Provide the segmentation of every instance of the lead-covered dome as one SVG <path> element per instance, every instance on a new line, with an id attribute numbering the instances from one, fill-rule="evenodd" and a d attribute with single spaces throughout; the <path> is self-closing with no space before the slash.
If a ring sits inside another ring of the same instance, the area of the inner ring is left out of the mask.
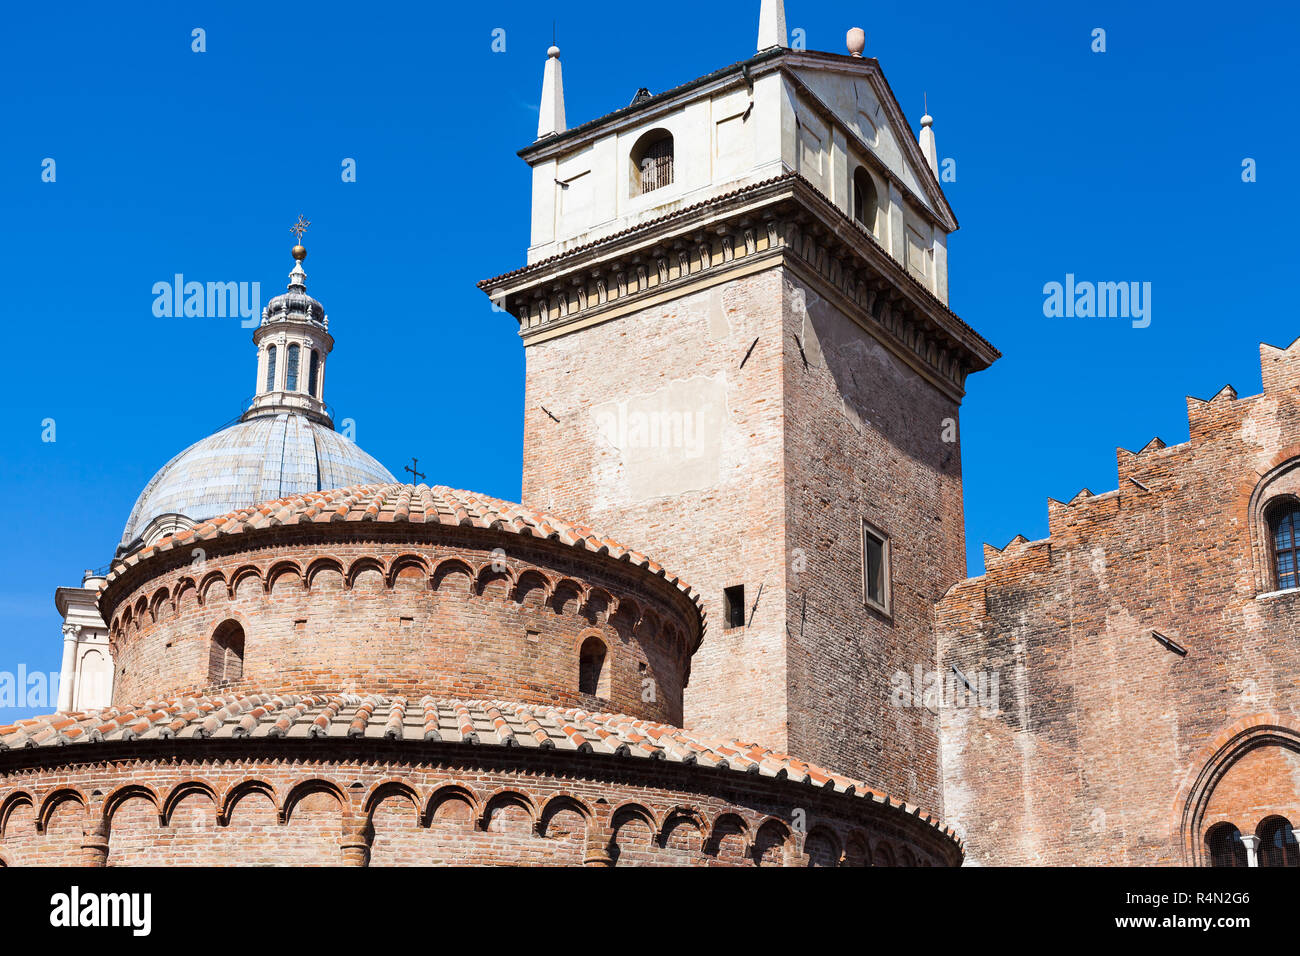
<path id="1" fill-rule="evenodd" d="M 302 415 L 286 412 L 240 421 L 188 447 L 161 468 L 139 496 L 123 531 L 119 555 L 182 528 L 264 501 L 360 484 L 392 483 L 396 480 L 384 466 L 344 436 Z"/>
<path id="2" fill-rule="evenodd" d="M 349 439 L 333 431 L 333 416 L 323 396 L 326 367 L 334 343 L 322 305 L 308 294 L 302 263 L 308 251 L 300 243 L 291 250 L 294 262 L 286 292 L 271 299 L 252 338 L 257 347 L 256 392 L 238 421 L 187 448 L 156 472 L 133 506 L 115 556 L 120 558 L 203 521 L 262 502 L 348 486 L 395 482 L 388 470 Z M 308 224 L 302 218 L 292 231 L 299 237 Z"/>

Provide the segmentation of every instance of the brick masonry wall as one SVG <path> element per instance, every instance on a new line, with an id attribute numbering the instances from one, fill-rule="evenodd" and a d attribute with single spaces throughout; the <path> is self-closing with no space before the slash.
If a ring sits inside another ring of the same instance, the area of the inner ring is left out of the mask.
<path id="1" fill-rule="evenodd" d="M 940 441 L 944 418 L 956 418 L 956 404 L 868 336 L 776 258 L 772 268 L 528 347 L 523 486 L 526 503 L 591 520 L 682 574 L 703 594 L 710 625 L 686 691 L 686 724 L 710 732 L 745 736 L 877 784 L 937 811 L 940 805 L 935 717 L 922 709 L 888 707 L 892 673 L 933 666 L 932 607 L 948 587 L 965 575 L 958 446 Z M 714 394 L 699 388 L 686 409 L 721 419 L 697 457 L 714 466 L 707 480 L 685 487 L 666 463 L 661 474 L 604 438 L 599 411 L 616 405 L 651 409 L 671 388 L 702 381 L 722 383 Z M 892 535 L 896 552 L 893 619 L 866 610 L 862 595 L 860 522 L 866 516 Z M 749 626 L 730 630 L 723 626 L 723 589 L 744 584 Z"/>
<path id="2" fill-rule="evenodd" d="M 953 865 L 961 860 L 956 843 L 912 815 L 858 797 L 820 793 L 800 784 L 665 764 L 629 764 L 626 759 L 486 748 L 357 746 L 332 741 L 321 745 L 241 747 L 233 743 L 193 742 L 120 746 L 90 762 L 62 752 L 0 754 L 0 865 L 427 865 L 431 864 L 800 865 Z M 807 823 L 798 829 L 788 825 L 797 816 Z"/>
<path id="3" fill-rule="evenodd" d="M 686 726 L 707 733 L 757 740 L 781 751 L 789 746 L 785 605 L 780 595 L 785 574 L 784 512 L 782 284 L 780 270 L 773 269 L 706 289 L 526 349 L 527 373 L 525 412 L 523 495 L 525 503 L 587 520 L 683 576 L 702 596 L 710 625 L 703 644 L 695 657 L 686 696 Z M 618 419 L 620 404 L 631 414 L 659 409 L 695 416 L 697 448 L 619 448 L 602 436 L 598 414 L 605 408 Z M 744 584 L 748 613 L 759 600 L 748 627 L 725 628 L 723 589 Z"/>
<path id="4" fill-rule="evenodd" d="M 243 679 L 220 685 L 233 690 L 258 688 L 270 692 L 345 692 L 356 686 L 371 692 L 522 701 L 609 710 L 679 725 L 690 651 L 699 627 L 697 610 L 676 588 L 653 575 L 601 557 L 503 532 L 410 525 L 368 538 L 346 528 L 317 530 L 287 528 L 214 540 L 200 566 L 155 557 L 112 586 L 105 596 L 116 668 L 114 702 L 125 707 L 154 697 L 208 688 L 211 639 L 223 621 L 238 620 L 245 634 Z M 585 695 L 578 691 L 579 651 L 584 640 L 595 634 L 607 645 L 608 696 Z"/>
<path id="5" fill-rule="evenodd" d="M 1001 551 L 986 547 L 987 573 L 955 587 L 937 608 L 937 634 L 942 665 L 956 664 L 969 678 L 982 671 L 999 676 L 997 709 L 945 708 L 942 723 L 945 818 L 966 837 L 970 861 L 1004 864 L 1172 864 L 1204 861 L 1204 832 L 1217 821 L 1230 821 L 1247 835 L 1274 812 L 1300 824 L 1300 627 L 1300 591 L 1276 592 L 1267 544 L 1266 507 L 1300 490 L 1300 350 L 1263 348 L 1265 393 L 1240 399 L 1229 387 L 1210 400 L 1188 399 L 1190 441 L 1170 448 L 1155 440 L 1140 452 L 1118 451 L 1118 490 L 1049 504 L 1050 539 L 1030 543 L 1019 537 Z M 1152 637 L 1153 629 L 1185 648 L 1187 656 L 1176 655 Z"/>
<path id="6" fill-rule="evenodd" d="M 924 706 L 897 706 L 894 674 L 931 673 L 935 667 L 932 614 L 934 603 L 966 573 L 957 404 L 850 319 L 826 287 L 791 270 L 785 283 L 785 463 L 789 565 L 785 596 L 789 629 L 789 688 L 792 752 L 860 777 L 929 808 L 940 808 L 937 717 Z M 891 550 L 891 613 L 883 614 L 863 600 L 862 519 L 888 536 Z"/>

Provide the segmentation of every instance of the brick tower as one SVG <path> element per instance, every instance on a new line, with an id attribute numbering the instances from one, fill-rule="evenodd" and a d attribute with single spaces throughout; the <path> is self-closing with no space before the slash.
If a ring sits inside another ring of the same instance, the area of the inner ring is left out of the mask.
<path id="1" fill-rule="evenodd" d="M 526 267 L 479 284 L 495 303 L 518 319 L 527 365 L 523 499 L 532 506 L 589 519 L 679 569 L 702 591 L 710 624 L 684 699 L 687 727 L 740 734 L 860 777 L 933 809 L 940 805 L 935 714 L 924 706 L 892 706 L 898 675 L 934 670 L 933 603 L 965 573 L 958 415 L 966 375 L 993 362 L 999 353 L 947 308 L 946 238 L 958 225 L 939 185 L 930 116 L 917 142 L 875 59 L 863 58 L 863 32 L 849 31 L 849 56 L 788 49 L 782 3 L 765 0 L 756 55 L 663 93 L 639 91 L 629 106 L 569 130 L 565 123 L 559 49 L 548 51 L 538 140 L 520 153 L 533 170 L 532 235 Z"/>

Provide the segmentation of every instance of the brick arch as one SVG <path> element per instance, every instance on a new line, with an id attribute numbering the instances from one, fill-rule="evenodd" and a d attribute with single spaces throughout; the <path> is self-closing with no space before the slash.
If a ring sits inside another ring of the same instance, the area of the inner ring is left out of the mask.
<path id="1" fill-rule="evenodd" d="M 214 582 L 219 582 L 224 586 L 226 599 L 231 598 L 231 590 L 223 572 L 219 570 L 213 570 L 202 576 L 198 588 L 198 598 L 201 606 L 207 606 L 211 587 Z"/>
<path id="2" fill-rule="evenodd" d="M 614 597 L 607 589 L 597 586 L 592 586 L 588 589 L 578 613 L 586 618 L 594 624 L 607 621 L 616 602 Z"/>
<path id="3" fill-rule="evenodd" d="M 32 794 L 24 790 L 17 790 L 6 795 L 0 802 L 0 841 L 5 838 L 9 820 L 13 812 L 18 806 L 24 805 L 36 810 L 36 802 Z"/>
<path id="4" fill-rule="evenodd" d="M 103 806 L 103 820 L 111 828 L 114 816 L 125 802 L 132 799 L 143 799 L 152 805 L 161 825 L 163 818 L 162 805 L 157 792 L 151 787 L 141 784 L 127 784 L 116 789 L 105 798 Z"/>
<path id="5" fill-rule="evenodd" d="M 285 825 L 290 823 L 295 809 L 304 799 L 315 794 L 325 793 L 336 798 L 340 814 L 348 807 L 349 803 L 347 796 L 337 784 L 331 781 L 317 777 L 312 777 L 295 782 L 290 788 L 279 812 L 279 821 Z"/>
<path id="6" fill-rule="evenodd" d="M 1265 712 L 1240 719 L 1222 730 L 1208 743 L 1198 750 L 1190 760 L 1191 771 L 1180 788 L 1175 802 L 1174 811 L 1180 822 L 1180 835 L 1185 865 L 1204 865 L 1206 851 L 1202 832 L 1206 811 L 1218 785 L 1244 756 L 1260 748 L 1277 747 L 1300 754 L 1300 730 L 1292 726 L 1290 718 L 1275 712 Z M 1253 832 L 1253 822 L 1237 823 L 1242 832 Z"/>
<path id="7" fill-rule="evenodd" d="M 629 841 L 621 838 L 623 831 L 630 826 L 635 828 L 644 827 L 648 850 L 654 850 L 656 837 L 660 827 L 660 822 L 652 810 L 640 803 L 633 801 L 625 801 L 612 810 L 610 816 L 608 847 L 611 858 L 616 866 L 625 851 L 625 846 L 634 845 Z"/>
<path id="8" fill-rule="evenodd" d="M 547 800 L 537 817 L 536 831 L 539 836 L 543 837 L 547 836 L 547 831 L 552 821 L 559 813 L 572 812 L 579 815 L 588 829 L 594 825 L 594 815 L 590 808 L 580 799 L 570 794 L 556 794 Z"/>
<path id="9" fill-rule="evenodd" d="M 563 614 L 570 599 L 574 602 L 570 613 L 576 614 L 585 602 L 585 589 L 582 584 L 570 578 L 561 578 L 554 583 L 547 603 L 556 614 Z"/>
<path id="10" fill-rule="evenodd" d="M 228 596 L 233 600 L 245 579 L 252 578 L 256 583 L 257 587 L 263 594 L 267 593 L 267 585 L 261 569 L 255 565 L 247 564 L 238 567 L 231 575 L 228 584 Z"/>
<path id="11" fill-rule="evenodd" d="M 158 589 L 150 599 L 149 604 L 149 612 L 152 619 L 156 623 L 159 619 L 159 607 L 165 602 L 170 602 L 171 596 L 169 589 L 165 586 Z M 171 608 L 174 610 L 174 603 Z"/>
<path id="12" fill-rule="evenodd" d="M 668 849 L 681 828 L 691 828 L 695 832 L 688 849 L 695 851 L 692 855 L 698 856 L 703 854 L 709 831 L 705 818 L 696 808 L 689 806 L 676 806 L 666 813 L 656 838 L 656 843 L 660 848 Z"/>
<path id="13" fill-rule="evenodd" d="M 389 778 L 373 785 L 362 801 L 362 809 L 367 817 L 372 816 L 376 809 L 387 799 L 398 797 L 409 801 L 417 816 L 421 816 L 421 809 L 424 805 L 424 801 L 414 787 L 400 778 Z"/>
<path id="14" fill-rule="evenodd" d="M 504 591 L 500 596 L 504 599 L 508 599 L 513 592 L 516 583 L 513 575 L 509 568 L 498 570 L 491 563 L 484 565 L 478 572 L 474 584 L 475 595 L 482 596 L 488 595 L 488 589 L 494 584 L 500 582 L 504 584 Z"/>
<path id="15" fill-rule="evenodd" d="M 896 858 L 892 846 L 888 840 L 881 840 L 876 843 L 871 856 L 873 866 L 888 867 L 892 867 L 897 866 Z"/>
<path id="16" fill-rule="evenodd" d="M 489 830 L 494 813 L 504 807 L 513 806 L 523 809 L 528 816 L 528 829 L 535 833 L 538 825 L 538 813 L 536 804 L 532 797 L 523 790 L 512 788 L 504 788 L 495 792 L 484 802 L 482 810 L 478 817 L 476 828 L 485 832 Z"/>
<path id="17" fill-rule="evenodd" d="M 304 581 L 306 590 L 310 591 L 317 576 L 324 571 L 335 571 L 341 579 L 345 577 L 345 570 L 341 562 L 331 557 L 318 557 L 309 562 L 304 573 Z"/>
<path id="18" fill-rule="evenodd" d="M 344 578 L 345 589 L 354 589 L 358 576 L 367 571 L 375 571 L 383 583 L 386 579 L 383 564 L 379 559 L 369 556 L 364 556 L 356 559 L 350 565 Z"/>
<path id="19" fill-rule="evenodd" d="M 737 838 L 740 844 L 739 857 L 747 855 L 752 838 L 749 822 L 739 813 L 727 809 L 716 815 L 710 828 L 704 847 L 705 856 L 722 858 L 726 842 L 730 838 Z"/>
<path id="20" fill-rule="evenodd" d="M 278 579 L 285 574 L 292 574 L 297 577 L 299 586 L 306 591 L 306 580 L 303 570 L 296 561 L 288 560 L 282 560 L 274 563 L 266 573 L 264 584 L 265 593 L 270 594 L 273 590 Z"/>
<path id="21" fill-rule="evenodd" d="M 791 831 L 786 823 L 770 816 L 757 827 L 752 845 L 752 859 L 757 866 L 784 866 L 790 847 Z"/>
<path id="22" fill-rule="evenodd" d="M 90 804 L 86 797 L 79 789 L 71 787 L 60 787 L 52 791 L 43 798 L 37 813 L 36 824 L 38 832 L 44 832 L 55 811 L 65 802 L 73 801 L 79 804 L 83 811 L 88 811 Z"/>
<path id="23" fill-rule="evenodd" d="M 469 564 L 458 558 L 449 558 L 437 563 L 430 578 L 430 586 L 432 590 L 440 592 L 446 588 L 452 593 L 456 593 L 455 587 L 447 580 L 454 575 L 463 575 L 465 579 L 465 585 L 460 592 L 462 596 L 468 596 L 472 588 L 475 575 L 473 570 Z"/>
<path id="24" fill-rule="evenodd" d="M 432 826 L 439 807 L 450 801 L 460 801 L 468 806 L 470 820 L 477 820 L 481 818 L 482 810 L 482 801 L 471 789 L 459 784 L 451 783 L 436 787 L 430 795 L 422 813 L 422 819 L 425 826 Z"/>
<path id="25" fill-rule="evenodd" d="M 214 818 L 219 816 L 218 810 L 220 803 L 216 789 L 205 781 L 197 780 L 188 780 L 177 784 L 171 789 L 163 800 L 160 811 L 160 821 L 162 826 L 170 826 L 175 812 L 180 803 L 190 796 L 199 795 L 204 795 L 210 800 L 214 813 Z"/>
<path id="26" fill-rule="evenodd" d="M 521 604 L 535 604 L 544 606 L 549 603 L 553 590 L 552 582 L 545 574 L 535 569 L 528 569 L 518 575 L 511 593 L 512 599 Z M 532 596 L 534 588 L 539 589 L 540 593 L 536 600 Z"/>
<path id="27" fill-rule="evenodd" d="M 427 587 L 429 572 L 429 563 L 427 559 L 420 555 L 412 553 L 408 553 L 397 556 L 390 561 L 385 577 L 386 586 L 391 589 L 395 587 L 399 576 L 405 571 L 413 568 L 419 571 L 424 580 L 424 586 Z"/>
<path id="28" fill-rule="evenodd" d="M 278 820 L 282 818 L 282 804 L 273 785 L 263 780 L 255 778 L 248 778 L 231 786 L 220 803 L 217 822 L 222 826 L 229 826 L 233 813 L 239 802 L 245 798 L 255 794 L 265 795 L 270 799 Z"/>
<path id="29" fill-rule="evenodd" d="M 842 865 L 848 867 L 865 867 L 870 865 L 870 854 L 869 843 L 865 833 L 859 830 L 852 830 L 845 840 Z"/>
<path id="30" fill-rule="evenodd" d="M 832 867 L 840 865 L 844 855 L 841 842 L 837 834 L 828 827 L 821 825 L 816 825 L 808 832 L 803 841 L 803 851 L 809 867 Z"/>

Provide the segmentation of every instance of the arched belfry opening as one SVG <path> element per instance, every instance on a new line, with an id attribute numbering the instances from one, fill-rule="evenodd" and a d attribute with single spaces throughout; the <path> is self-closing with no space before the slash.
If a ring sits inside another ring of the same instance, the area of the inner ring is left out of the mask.
<path id="1" fill-rule="evenodd" d="M 642 195 L 669 185 L 674 181 L 674 142 L 672 134 L 668 130 L 659 128 L 645 133 L 638 139 L 631 152 L 631 196 Z"/>
<path id="2" fill-rule="evenodd" d="M 854 173 L 853 186 L 853 215 L 855 220 L 869 232 L 875 233 L 878 207 L 878 192 L 871 176 L 864 167 L 859 166 Z"/>

